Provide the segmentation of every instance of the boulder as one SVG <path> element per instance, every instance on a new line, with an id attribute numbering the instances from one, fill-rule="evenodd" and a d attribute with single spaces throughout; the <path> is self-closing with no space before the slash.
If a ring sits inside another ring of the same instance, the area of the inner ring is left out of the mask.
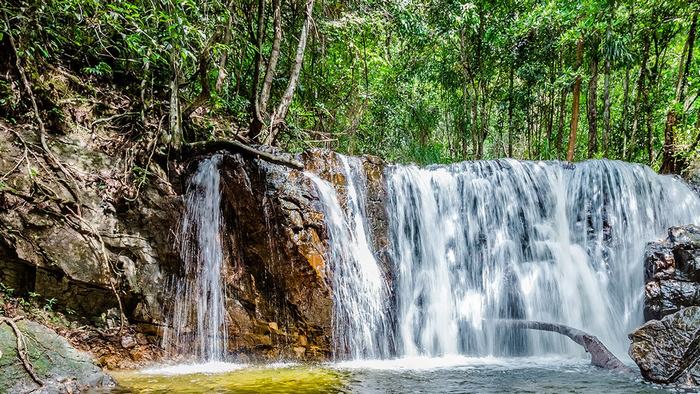
<path id="1" fill-rule="evenodd" d="M 644 307 L 645 320 L 658 319 L 678 311 L 686 307 L 700 305 L 700 227 L 692 225 L 672 227 L 668 230 L 668 236 L 664 240 L 648 243 L 645 255 L 645 296 Z"/>
<path id="2" fill-rule="evenodd" d="M 695 386 L 700 385 L 700 307 L 695 306 L 686 308 L 657 320 L 650 320 L 628 336 L 632 342 L 629 350 L 629 354 L 639 367 L 643 377 L 652 382 L 668 384 L 677 384 L 685 386 Z"/>
<path id="3" fill-rule="evenodd" d="M 7 323 L 0 324 L 0 392 L 19 393 L 33 392 L 40 393 L 79 392 L 91 388 L 114 386 L 113 380 L 96 365 L 88 354 L 75 349 L 62 337 L 52 330 L 32 321 L 21 320 L 16 323 L 22 334 L 26 347 L 28 359 L 31 363 L 38 378 L 43 381 L 44 386 L 40 388 L 29 375 L 18 357 L 15 333 Z"/>

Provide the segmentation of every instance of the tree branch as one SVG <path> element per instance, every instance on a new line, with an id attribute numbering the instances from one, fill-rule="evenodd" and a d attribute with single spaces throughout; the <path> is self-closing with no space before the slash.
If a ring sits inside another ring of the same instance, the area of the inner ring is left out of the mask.
<path id="1" fill-rule="evenodd" d="M 504 319 L 502 320 L 494 320 L 495 324 L 515 329 L 527 329 L 554 332 L 564 335 L 583 347 L 591 356 L 591 364 L 604 369 L 625 372 L 630 372 L 631 370 L 611 352 L 607 348 L 598 338 L 585 332 L 562 324 L 523 320 L 514 320 Z"/>
<path id="2" fill-rule="evenodd" d="M 191 143 L 183 145 L 183 153 L 191 155 L 194 154 L 202 154 L 214 152 L 218 150 L 225 150 L 241 154 L 245 156 L 261 159 L 275 164 L 279 164 L 293 169 L 300 170 L 304 170 L 304 165 L 300 162 L 294 159 L 290 159 L 277 155 L 261 151 L 237 141 L 229 140 L 214 140 L 212 141 L 207 141 Z"/>

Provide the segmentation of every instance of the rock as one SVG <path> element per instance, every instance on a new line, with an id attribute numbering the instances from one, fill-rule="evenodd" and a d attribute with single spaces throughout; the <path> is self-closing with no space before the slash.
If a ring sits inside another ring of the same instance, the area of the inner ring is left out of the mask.
<path id="1" fill-rule="evenodd" d="M 294 347 L 293 350 L 297 358 L 302 358 L 304 355 L 306 351 L 306 348 L 301 346 L 297 346 L 299 347 Z"/>
<path id="2" fill-rule="evenodd" d="M 118 131 L 109 129 L 89 131 L 79 128 L 49 143 L 59 161 L 81 174 L 78 193 L 82 204 L 80 220 L 66 220 L 70 207 L 54 198 L 43 198 L 26 174 L 12 169 L 24 153 L 21 144 L 0 144 L 0 173 L 9 175 L 3 182 L 8 188 L 0 188 L 0 282 L 15 289 L 19 297 L 34 291 L 46 299 L 55 298 L 57 309 L 101 328 L 117 329 L 121 324 L 116 293 L 131 327 L 148 336 L 146 341 L 133 332 L 109 345 L 90 349 L 108 366 L 115 365 L 148 342 L 160 343 L 159 338 L 168 330 L 167 311 L 172 311 L 172 282 L 183 274 L 175 235 L 184 206 L 183 199 L 188 179 L 202 157 L 183 156 L 169 161 L 165 158 L 150 161 L 147 180 L 135 194 L 133 179 L 125 178 L 125 170 L 139 163 L 125 163 L 122 155 L 109 150 L 104 141 L 124 139 Z M 327 359 L 331 354 L 333 304 L 330 273 L 327 266 L 328 237 L 323 210 L 314 185 L 300 170 L 239 154 L 224 153 L 221 170 L 224 264 L 223 276 L 226 288 L 229 350 L 238 354 L 244 353 L 257 360 L 283 355 L 292 357 L 297 354 L 293 347 L 304 346 L 303 359 Z M 385 163 L 379 157 L 362 157 L 362 169 L 366 176 L 368 222 L 380 263 L 390 280 L 384 182 Z M 330 151 L 316 149 L 294 157 L 284 153 L 285 159 L 303 162 L 305 170 L 315 172 L 335 186 L 340 197 L 344 198 L 346 178 L 338 155 Z M 71 193 L 61 184 L 50 184 L 60 198 L 71 202 Z M 15 133 L 0 129 L 0 141 L 16 141 Z M 36 144 L 35 134 L 17 130 L 29 144 Z M 51 168 L 38 156 L 36 168 Z M 119 146 L 137 153 L 141 146 Z"/>
<path id="3" fill-rule="evenodd" d="M 136 340 L 131 336 L 123 336 L 121 339 L 121 346 L 126 349 L 134 348 L 137 344 Z"/>
<path id="4" fill-rule="evenodd" d="M 670 228 L 666 239 L 648 244 L 645 254 L 645 320 L 658 319 L 676 312 L 686 307 L 700 305 L 700 227 L 689 225 Z"/>
<path id="5" fill-rule="evenodd" d="M 88 354 L 75 349 L 63 338 L 54 331 L 34 322 L 21 320 L 16 323 L 24 337 L 27 347 L 27 354 L 35 372 L 46 385 L 37 392 L 42 393 L 75 392 L 83 391 L 89 388 L 109 387 L 114 385 L 113 380 L 96 365 Z M 16 337 L 9 325 L 3 323 L 0 327 L 0 392 L 22 393 L 31 391 L 39 387 L 26 372 L 17 356 L 16 347 Z"/>
<path id="6" fill-rule="evenodd" d="M 149 343 L 148 339 L 147 338 L 143 333 L 140 332 L 136 334 L 136 342 L 140 345 L 148 345 Z"/>
<path id="7" fill-rule="evenodd" d="M 686 386 L 695 386 L 700 385 L 700 306 L 687 307 L 660 320 L 651 320 L 629 335 L 632 342 L 629 350 L 629 354 L 638 366 L 644 378 L 653 382 L 680 384 Z"/>
<path id="8" fill-rule="evenodd" d="M 3 181 L 10 188 L 0 188 L 0 244 L 0 282 L 15 289 L 19 296 L 32 292 L 41 294 L 42 298 L 56 298 L 56 308 L 74 311 L 76 315 L 99 324 L 100 316 L 118 304 L 110 283 L 110 272 L 119 272 L 119 288 L 128 318 L 139 321 L 144 314 L 151 321 L 162 323 L 161 308 L 166 292 L 164 280 L 178 266 L 178 258 L 168 229 L 176 226 L 182 206 L 173 185 L 166 181 L 170 177 L 154 165 L 148 168 L 155 176 L 143 185 L 138 196 L 131 196 L 128 188 L 134 186 L 124 176 L 122 159 L 112 152 L 108 152 L 100 142 L 119 135 L 104 135 L 96 137 L 91 133 L 78 128 L 71 133 L 49 143 L 58 159 L 66 166 L 80 173 L 78 194 L 83 206 L 80 220 L 64 218 L 71 211 L 55 199 L 49 199 L 33 191 L 32 181 L 22 172 L 9 172 L 13 164 L 23 153 L 19 144 L 0 144 L 0 166 L 0 173 L 10 175 Z M 50 184 L 51 189 L 67 201 L 73 200 L 71 195 L 61 184 Z M 13 142 L 17 138 L 7 130 L 0 130 L 0 140 Z M 114 267 L 106 267 L 102 255 L 101 240 L 105 246 L 105 252 Z M 39 155 L 31 166 L 50 168 Z M 134 305 L 142 303 L 136 317 Z M 33 136 L 25 133 L 25 137 L 31 144 Z M 94 232 L 101 234 L 100 241 Z"/>

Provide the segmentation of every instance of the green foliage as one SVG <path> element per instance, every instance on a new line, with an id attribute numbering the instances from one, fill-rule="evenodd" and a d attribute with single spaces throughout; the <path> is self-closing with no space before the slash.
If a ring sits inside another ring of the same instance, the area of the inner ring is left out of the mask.
<path id="1" fill-rule="evenodd" d="M 112 67 L 108 64 L 102 61 L 93 67 L 85 67 L 82 69 L 83 73 L 100 77 L 110 76 L 112 73 Z"/>
<path id="2" fill-rule="evenodd" d="M 350 2 L 334 0 L 315 3 L 313 23 L 299 81 L 279 144 L 292 152 L 318 145 L 354 154 L 370 153 L 394 160 L 427 163 L 511 156 L 529 159 L 563 159 L 572 117 L 572 88 L 578 76 L 582 81 L 579 128 L 575 158 L 606 157 L 638 161 L 658 166 L 667 111 L 672 107 L 681 113 L 675 146 L 682 156 L 693 159 L 695 152 L 683 152 L 698 136 L 699 65 L 694 59 L 688 67 L 687 101 L 677 105 L 675 99 L 676 81 L 687 35 L 697 3 L 674 0 L 612 1 L 527 0 L 465 1 L 449 0 L 362 0 Z M 0 5 L 11 21 L 0 32 L 6 38 L 9 30 L 18 39 L 20 54 L 27 62 L 69 65 L 81 75 L 125 85 L 130 92 L 147 90 L 144 106 L 160 120 L 168 104 L 171 79 L 179 74 L 178 95 L 185 107 L 208 89 L 207 115 L 225 118 L 245 130 L 252 119 L 254 92 L 260 89 L 272 48 L 273 28 L 272 1 L 265 1 L 261 65 L 256 65 L 259 0 L 147 0 L 59 0 L 44 2 L 26 0 Z M 279 99 L 288 83 L 306 0 L 281 0 L 282 28 L 281 54 L 272 85 L 272 102 Z M 190 133 L 189 139 L 227 136 L 229 128 L 218 130 L 215 122 L 205 122 L 207 130 Z M 6 82 L 0 79 L 0 108 L 17 105 Z M 590 81 L 597 85 L 596 113 L 587 112 Z M 137 166 L 132 169 L 137 182 L 146 182 L 149 172 Z M 576 44 L 583 40 L 582 66 L 576 68 Z M 596 133 L 597 149 L 587 151 L 590 133 Z M 609 124 L 604 119 L 606 92 L 609 97 Z M 254 87 L 255 69 L 262 74 Z M 598 80 L 592 75 L 596 60 Z"/>
<path id="3" fill-rule="evenodd" d="M 50 299 L 45 299 L 46 302 L 44 306 L 43 305 L 43 310 L 49 312 L 53 311 L 55 305 L 57 301 L 55 298 L 48 298 Z"/>
<path id="4" fill-rule="evenodd" d="M 14 296 L 15 289 L 7 286 L 4 283 L 0 282 L 0 292 L 5 298 L 9 298 Z"/>

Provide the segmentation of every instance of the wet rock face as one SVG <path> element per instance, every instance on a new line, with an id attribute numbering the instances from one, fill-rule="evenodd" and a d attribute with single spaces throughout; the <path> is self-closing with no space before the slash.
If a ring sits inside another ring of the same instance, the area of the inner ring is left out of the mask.
<path id="1" fill-rule="evenodd" d="M 328 236 L 322 206 L 313 183 L 302 172 L 262 161 L 246 159 L 238 155 L 225 155 L 221 164 L 222 204 L 224 227 L 225 276 L 227 285 L 229 326 L 229 349 L 250 358 L 265 359 L 287 358 L 311 360 L 328 359 L 331 351 L 333 305 L 330 273 L 327 267 Z M 377 159 L 365 158 L 363 162 L 368 178 L 368 209 L 371 213 L 373 240 L 379 247 L 386 246 L 386 215 L 383 209 L 383 162 Z M 307 170 L 315 172 L 333 184 L 341 196 L 344 192 L 345 179 L 336 155 L 328 151 L 314 150 L 301 155 Z"/>
<path id="2" fill-rule="evenodd" d="M 325 263 L 326 235 L 323 215 L 319 210 L 317 198 L 310 182 L 301 172 L 277 165 L 255 160 L 247 160 L 237 155 L 226 155 L 221 164 L 222 201 L 225 265 L 224 269 L 227 288 L 227 307 L 229 311 L 229 348 L 254 357 L 271 358 L 285 357 L 311 359 L 324 359 L 329 351 L 330 316 L 332 303 L 326 280 Z"/>
<path id="3" fill-rule="evenodd" d="M 651 320 L 629 335 L 632 342 L 629 350 L 629 354 L 639 367 L 642 374 L 647 380 L 659 383 L 672 383 L 687 386 L 695 386 L 700 385 L 700 307 L 692 306 L 666 316 L 660 320 Z"/>
<path id="4" fill-rule="evenodd" d="M 700 305 L 700 227 L 689 225 L 690 226 L 671 227 L 668 231 L 668 237 L 661 241 L 648 244 L 645 256 L 645 320 L 658 319 L 687 307 Z"/>

